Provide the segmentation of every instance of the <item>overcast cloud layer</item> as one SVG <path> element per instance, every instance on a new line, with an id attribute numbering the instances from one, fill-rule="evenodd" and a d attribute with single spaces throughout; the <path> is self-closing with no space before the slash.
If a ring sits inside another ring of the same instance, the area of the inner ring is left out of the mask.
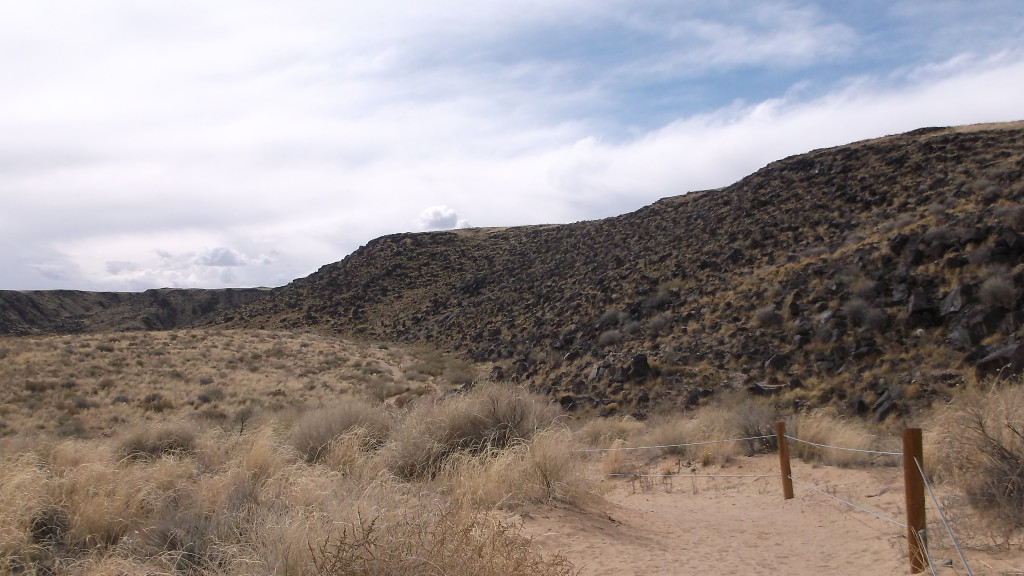
<path id="1" fill-rule="evenodd" d="M 0 289 L 138 290 L 155 287 L 277 286 L 338 260 L 374 237 L 393 232 L 579 221 L 629 212 L 665 196 L 726 185 L 773 160 L 818 148 L 922 127 L 1024 119 L 1024 5 L 1020 1 L 700 2 L 645 0 L 335 1 L 0 0 Z"/>

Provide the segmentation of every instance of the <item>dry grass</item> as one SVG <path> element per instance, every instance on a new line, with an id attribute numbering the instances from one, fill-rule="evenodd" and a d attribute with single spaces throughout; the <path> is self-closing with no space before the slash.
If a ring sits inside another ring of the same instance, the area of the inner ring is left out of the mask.
<path id="1" fill-rule="evenodd" d="M 773 426 L 776 419 L 776 410 L 766 403 L 742 393 L 724 393 L 711 405 L 688 415 L 659 415 L 652 419 L 646 432 L 639 440 L 643 445 L 670 446 L 664 449 L 664 453 L 678 455 L 684 459 L 695 460 L 705 464 L 716 462 L 723 463 L 738 455 L 751 455 L 772 447 L 771 439 L 757 437 L 774 435 Z M 675 446 L 682 444 L 700 443 L 743 438 L 754 438 L 758 439 L 689 446 Z"/>
<path id="2" fill-rule="evenodd" d="M 795 438 L 820 445 L 858 450 L 898 452 L 900 448 L 896 439 L 881 435 L 869 427 L 864 421 L 842 418 L 828 411 L 822 411 L 811 414 L 802 414 L 794 416 L 787 426 L 787 433 Z M 843 467 L 866 466 L 879 464 L 888 465 L 897 465 L 897 457 L 881 456 L 875 454 L 815 446 L 802 442 L 790 441 L 789 445 L 791 454 L 804 460 Z"/>
<path id="3" fill-rule="evenodd" d="M 319 461 L 325 457 L 331 444 L 345 434 L 357 429 L 363 431 L 358 435 L 367 450 L 379 448 L 386 440 L 390 432 L 391 419 L 382 406 L 373 406 L 367 401 L 353 397 L 349 397 L 328 408 L 321 408 L 306 412 L 296 422 L 289 441 L 308 464 Z"/>
<path id="4" fill-rule="evenodd" d="M 382 450 L 389 470 L 400 478 L 432 477 L 438 473 L 451 455 L 462 452 L 474 454 L 503 449 L 518 441 L 528 440 L 538 431 L 553 425 L 561 413 L 557 407 L 539 400 L 528 393 L 525 389 L 506 384 L 490 383 L 475 388 L 465 395 L 450 395 L 435 401 L 424 400 L 415 404 L 403 416 L 390 441 Z"/>
<path id="5" fill-rule="evenodd" d="M 647 427 L 647 425 L 628 416 L 620 417 L 615 416 L 607 418 L 592 419 L 582 424 L 576 431 L 576 438 L 588 448 L 609 448 L 617 441 L 628 441 L 640 436 Z"/>
<path id="6" fill-rule="evenodd" d="M 126 423 L 196 420 L 242 430 L 290 409 L 334 405 L 340 395 L 363 395 L 379 400 L 428 395 L 454 387 L 450 380 L 464 383 L 476 374 L 464 363 L 430 349 L 371 345 L 308 332 L 187 330 L 183 331 L 10 338 L 0 338 L 5 361 L 0 362 L 0 436 L 57 432 L 66 437 L 90 438 L 118 433 Z"/>
<path id="7" fill-rule="evenodd" d="M 341 525 L 313 550 L 316 573 L 331 576 L 392 575 L 421 575 L 472 576 L 490 574 L 570 575 L 577 573 L 569 562 L 561 556 L 546 558 L 539 557 L 528 543 L 519 536 L 517 526 L 480 513 L 468 513 L 461 509 L 440 507 L 435 509 L 420 508 L 389 514 L 378 513 L 367 516 L 358 516 L 354 522 Z"/>
<path id="8" fill-rule="evenodd" d="M 565 429 L 550 428 L 537 433 L 528 441 L 517 442 L 505 450 L 491 450 L 476 454 L 463 453 L 447 461 L 442 472 L 445 482 L 451 486 L 456 496 L 477 506 L 513 508 L 529 503 L 560 503 L 579 507 L 589 499 L 592 487 L 585 473 L 582 461 L 573 451 L 576 446 L 569 431 Z"/>
<path id="9" fill-rule="evenodd" d="M 1018 381 L 1010 385 L 991 386 L 986 389 L 972 391 L 959 396 L 936 421 L 934 429 L 928 435 L 930 440 L 926 447 L 925 462 L 931 475 L 935 478 L 948 481 L 955 485 L 974 508 L 984 512 L 991 528 L 1003 533 L 1024 527 L 1024 390 Z"/>
<path id="10" fill-rule="evenodd" d="M 619 417 L 594 419 L 567 428 L 556 405 L 510 384 L 478 384 L 465 393 L 445 395 L 445 370 L 461 368 L 442 354 L 353 344 L 316 335 L 255 332 L 179 333 L 2 340 L 0 449 L 0 572 L 82 574 L 571 574 L 565 558 L 539 556 L 518 534 L 518 527 L 498 520 L 492 510 L 551 504 L 587 507 L 601 485 L 588 478 L 587 467 L 598 463 L 577 449 L 693 443 L 771 434 L 777 413 L 770 403 L 739 393 L 723 394 L 697 411 L 660 414 L 644 422 Z M 1023 391 L 1013 386 L 961 397 L 935 421 L 925 462 L 934 476 L 962 489 L 965 501 L 1010 532 L 1022 525 Z M 727 464 L 740 455 L 773 449 L 772 443 L 758 440 L 649 451 L 610 451 L 600 456 L 605 474 Z M 792 417 L 789 434 L 812 442 L 854 448 L 898 450 L 883 434 L 865 423 L 820 413 Z M 826 464 L 857 466 L 890 463 L 870 456 L 790 443 L 794 455 Z M 402 382 L 423 391 L 401 401 L 372 391 L 372 381 Z M 158 393 L 169 405 L 161 411 L 147 409 L 146 397 Z M 65 426 L 76 418 L 80 428 Z"/>
<path id="11" fill-rule="evenodd" d="M 3 340 L 4 438 L 0 439 L 0 572 L 35 574 L 434 574 L 572 574 L 572 567 L 561 557 L 542 556 L 519 535 L 519 527 L 492 519 L 492 508 L 544 502 L 583 503 L 589 490 L 569 432 L 558 424 L 558 408 L 518 387 L 496 384 L 477 387 L 467 394 L 442 397 L 431 391 L 402 408 L 364 399 L 365 383 L 374 378 L 402 379 L 420 351 L 375 348 L 308 334 L 187 332 Z M 61 438 L 59 422 L 73 416 L 83 424 L 78 435 Z M 158 395 L 168 404 L 159 411 L 150 409 Z M 420 378 L 417 387 L 433 386 Z"/>

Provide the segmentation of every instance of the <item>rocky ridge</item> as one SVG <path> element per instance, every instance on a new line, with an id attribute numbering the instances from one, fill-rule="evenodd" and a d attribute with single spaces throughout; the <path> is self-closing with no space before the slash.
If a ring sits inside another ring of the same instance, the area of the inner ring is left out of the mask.
<path id="1" fill-rule="evenodd" d="M 265 296 L 269 291 L 265 289 L 155 289 L 139 293 L 93 292 L 64 290 L 44 291 L 0 291 L 0 335 L 68 334 L 87 332 L 141 330 L 166 330 L 188 326 L 208 315 L 218 314 Z"/>
<path id="2" fill-rule="evenodd" d="M 656 404 L 693 405 L 722 388 L 743 388 L 793 406 L 832 405 L 845 412 L 885 418 L 946 395 L 949 389 L 993 374 L 1004 375 L 1024 369 L 1024 290 L 1024 123 L 958 128 L 930 128 L 782 159 L 726 188 L 671 197 L 621 217 L 573 224 L 394 235 L 378 238 L 344 259 L 219 318 L 226 327 L 311 328 L 376 340 L 429 343 L 493 365 L 492 376 L 519 380 L 551 395 L 566 408 L 645 414 Z"/>

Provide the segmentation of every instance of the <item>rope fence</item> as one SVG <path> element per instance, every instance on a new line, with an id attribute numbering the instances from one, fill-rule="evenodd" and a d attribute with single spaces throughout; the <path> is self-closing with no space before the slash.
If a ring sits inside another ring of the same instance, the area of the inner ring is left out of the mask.
<path id="1" fill-rule="evenodd" d="M 941 522 L 945 528 L 956 551 L 967 572 L 968 576 L 973 576 L 973 572 L 970 567 L 955 535 L 949 523 L 946 518 L 941 506 L 928 480 L 920 461 L 915 458 L 914 461 L 929 495 L 938 514 Z"/>
<path id="2" fill-rule="evenodd" d="M 818 443 L 805 440 L 786 435 L 786 439 L 800 443 L 817 447 L 849 452 L 870 454 L 874 455 L 897 456 L 903 456 L 903 452 L 896 452 L 880 451 L 861 449 L 842 447 Z"/>
<path id="3" fill-rule="evenodd" d="M 619 473 L 614 473 L 605 475 L 611 477 L 642 478 L 738 478 L 755 479 L 774 478 L 775 474 L 769 475 L 762 474 L 760 475 L 752 474 L 748 475 L 740 474 L 720 474 L 716 475 L 702 474 L 641 474 Z"/>
<path id="4" fill-rule="evenodd" d="M 794 482 L 809 490 L 816 492 L 850 507 L 873 516 L 878 519 L 895 525 L 901 528 L 907 528 L 906 524 L 899 522 L 880 513 L 855 504 L 820 489 L 814 485 L 794 479 L 790 475 L 790 479 Z"/>
<path id="5" fill-rule="evenodd" d="M 921 465 L 923 448 L 920 429 L 905 429 L 903 433 L 903 450 L 899 452 L 843 447 L 809 441 L 786 434 L 784 422 L 776 422 L 776 435 L 763 435 L 740 438 L 673 444 L 645 446 L 616 446 L 609 448 L 579 449 L 574 451 L 581 453 L 600 453 L 681 448 L 763 440 L 769 442 L 775 440 L 779 454 L 784 500 L 794 498 L 793 484 L 836 501 L 857 511 L 865 513 L 877 519 L 906 530 L 911 574 L 929 571 L 936 575 L 935 565 L 927 545 L 927 537 L 924 494 L 926 490 L 941 521 L 968 575 L 974 575 Z M 890 457 L 900 457 L 903 461 L 907 522 L 901 522 L 884 514 L 839 497 L 810 483 L 794 478 L 790 466 L 788 441 L 818 448 Z M 762 479 L 778 476 L 771 474 L 661 474 L 612 473 L 608 477 L 639 479 L 712 478 Z"/>
<path id="6" fill-rule="evenodd" d="M 630 451 L 656 449 L 680 448 L 689 447 L 710 445 L 757 440 L 771 440 L 776 436 L 768 435 L 740 438 L 687 443 L 663 445 L 643 446 L 637 446 L 633 447 L 627 446 L 593 449 L 579 449 L 574 451 L 580 453 L 598 453 L 618 451 Z"/>

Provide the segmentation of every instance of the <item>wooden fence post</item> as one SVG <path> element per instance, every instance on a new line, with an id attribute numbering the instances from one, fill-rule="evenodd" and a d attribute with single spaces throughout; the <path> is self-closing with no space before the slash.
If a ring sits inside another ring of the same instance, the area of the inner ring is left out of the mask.
<path id="1" fill-rule="evenodd" d="M 903 430 L 903 461 L 905 484 L 905 495 L 907 515 L 907 537 L 911 574 L 923 573 L 927 567 L 926 549 L 927 545 L 924 482 L 921 471 L 923 467 L 923 453 L 922 432 L 920 428 L 909 428 Z M 921 470 L 917 467 L 921 463 Z"/>
<path id="2" fill-rule="evenodd" d="M 788 500 L 794 497 L 793 487 L 788 447 L 785 428 L 785 423 L 782 421 L 776 421 L 776 429 L 777 443 L 780 461 L 784 499 Z"/>

